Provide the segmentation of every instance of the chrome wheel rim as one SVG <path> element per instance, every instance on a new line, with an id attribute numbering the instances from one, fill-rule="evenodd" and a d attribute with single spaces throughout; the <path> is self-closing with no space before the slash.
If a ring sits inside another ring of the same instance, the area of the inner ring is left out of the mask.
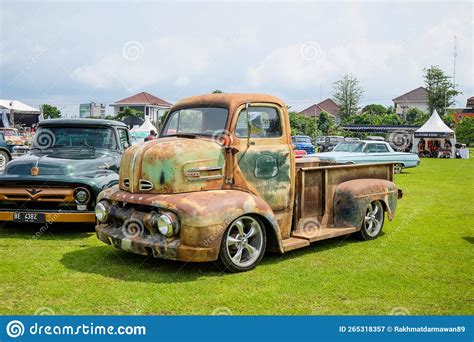
<path id="1" fill-rule="evenodd" d="M 384 212 L 380 201 L 377 201 L 370 203 L 366 211 L 364 219 L 364 228 L 367 234 L 371 237 L 375 237 L 379 234 L 382 227 L 383 222 L 383 218 Z"/>
<path id="2" fill-rule="evenodd" d="M 250 266 L 258 260 L 263 247 L 263 237 L 262 228 L 257 220 L 249 216 L 243 216 L 234 221 L 228 230 L 226 237 L 226 249 L 229 257 L 233 264 L 239 267 L 246 267 Z"/>
<path id="3" fill-rule="evenodd" d="M 0 154 L 0 171 L 3 171 L 6 166 L 6 161 L 7 163 L 6 157 L 2 154 Z"/>

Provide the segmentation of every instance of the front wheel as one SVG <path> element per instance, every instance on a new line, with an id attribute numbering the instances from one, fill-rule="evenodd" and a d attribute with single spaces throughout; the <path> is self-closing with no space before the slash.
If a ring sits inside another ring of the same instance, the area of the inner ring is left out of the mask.
<path id="1" fill-rule="evenodd" d="M 358 233 L 359 237 L 363 240 L 372 240 L 377 238 L 381 231 L 384 223 L 384 212 L 383 207 L 381 201 L 373 201 L 367 206 L 360 231 Z"/>
<path id="2" fill-rule="evenodd" d="M 243 272 L 253 269 L 261 260 L 264 254 L 266 246 L 266 235 L 264 226 L 258 218 L 250 216 L 241 216 L 231 223 L 225 232 L 221 244 L 218 262 L 227 272 Z"/>
<path id="3" fill-rule="evenodd" d="M 0 171 L 4 171 L 4 168 L 5 170 L 7 164 L 10 160 L 10 159 L 9 155 L 5 152 L 4 151 L 0 151 Z"/>

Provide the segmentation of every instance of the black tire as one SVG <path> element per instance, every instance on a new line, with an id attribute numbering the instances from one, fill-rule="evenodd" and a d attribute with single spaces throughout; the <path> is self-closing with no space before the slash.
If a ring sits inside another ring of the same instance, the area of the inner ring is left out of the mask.
<path id="1" fill-rule="evenodd" d="M 398 163 L 394 165 L 394 173 L 397 174 L 398 174 L 402 173 L 403 168 L 404 168 L 403 164 L 399 163 Z"/>
<path id="2" fill-rule="evenodd" d="M 264 223 L 257 217 L 248 215 L 244 215 L 233 221 L 227 228 L 223 235 L 219 252 L 218 263 L 224 271 L 233 273 L 249 271 L 257 266 L 263 257 L 266 247 L 266 233 Z M 254 227 L 257 231 L 256 235 L 251 235 L 247 238 L 241 238 L 239 233 L 235 236 L 235 230 L 240 231 L 236 226 L 239 221 L 243 222 L 245 235 L 250 234 L 251 228 Z M 248 258 L 248 262 L 242 262 L 239 264 L 234 261 L 235 258 L 238 253 L 239 247 L 241 250 L 240 254 L 241 258 L 239 260 L 245 256 Z M 253 255 L 250 253 L 248 248 L 253 248 L 258 250 L 258 255 Z M 232 256 L 232 248 L 236 248 L 236 253 Z M 258 225 L 258 229 L 253 226 L 252 221 L 253 222 Z M 239 240 L 241 244 L 232 242 Z M 245 241 L 245 248 L 244 245 L 243 241 Z"/>
<path id="3" fill-rule="evenodd" d="M 4 171 L 4 168 L 5 170 L 7 164 L 11 159 L 8 153 L 5 152 L 0 150 L 0 172 Z"/>
<path id="4" fill-rule="evenodd" d="M 367 207 L 363 218 L 362 219 L 361 229 L 357 233 L 357 237 L 362 240 L 372 240 L 377 238 L 380 234 L 383 228 L 384 220 L 384 210 L 381 201 L 372 201 Z M 375 222 L 372 218 L 372 225 L 370 225 L 370 221 L 369 217 L 375 217 Z M 376 227 L 372 226 L 376 223 Z"/>

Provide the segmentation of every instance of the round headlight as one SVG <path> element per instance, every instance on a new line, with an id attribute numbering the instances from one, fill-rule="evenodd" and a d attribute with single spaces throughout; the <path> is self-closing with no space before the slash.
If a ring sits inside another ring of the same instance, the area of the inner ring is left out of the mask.
<path id="1" fill-rule="evenodd" d="M 88 190 L 84 188 L 76 188 L 74 192 L 74 198 L 76 203 L 79 204 L 86 204 L 89 200 L 90 198 L 90 194 Z"/>
<path id="2" fill-rule="evenodd" d="M 171 213 L 167 213 L 159 216 L 156 222 L 157 222 L 157 227 L 159 232 L 163 235 L 167 237 L 169 237 L 177 233 L 179 229 L 179 225 L 177 217 L 173 214 Z"/>
<path id="3" fill-rule="evenodd" d="M 103 222 L 107 221 L 109 209 L 110 206 L 109 205 L 106 201 L 102 201 L 98 203 L 97 203 L 95 207 L 95 213 L 96 217 L 99 222 Z"/>

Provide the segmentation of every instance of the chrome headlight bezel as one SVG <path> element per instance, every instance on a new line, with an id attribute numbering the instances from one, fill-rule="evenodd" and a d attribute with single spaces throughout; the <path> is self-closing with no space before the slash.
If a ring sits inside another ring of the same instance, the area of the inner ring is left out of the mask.
<path id="1" fill-rule="evenodd" d="M 102 223 L 106 222 L 109 216 L 110 206 L 110 204 L 106 201 L 101 201 L 97 203 L 95 207 L 95 215 L 98 222 Z"/>
<path id="2" fill-rule="evenodd" d="M 161 234 L 166 237 L 170 237 L 177 234 L 179 232 L 180 226 L 179 220 L 177 216 L 174 213 L 168 212 L 164 213 L 160 213 L 157 219 L 156 220 L 156 226 L 160 234 Z"/>
<path id="3" fill-rule="evenodd" d="M 89 203 L 90 199 L 91 201 L 91 196 L 89 190 L 83 187 L 79 187 L 74 189 L 74 200 L 76 204 L 83 205 Z"/>

